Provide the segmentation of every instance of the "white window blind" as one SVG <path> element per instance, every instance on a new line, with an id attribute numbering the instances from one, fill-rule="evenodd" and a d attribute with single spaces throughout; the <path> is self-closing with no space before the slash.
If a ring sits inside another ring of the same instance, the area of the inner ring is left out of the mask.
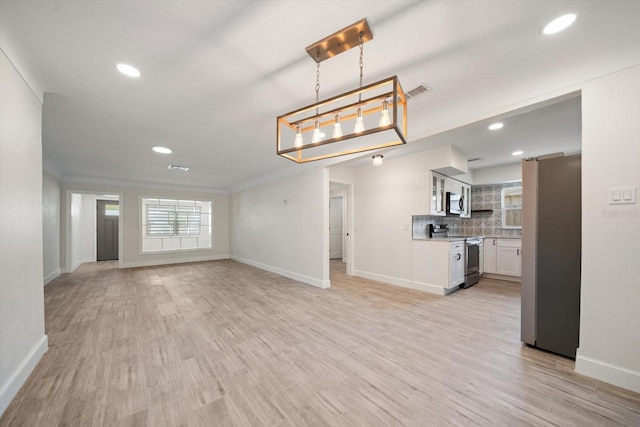
<path id="1" fill-rule="evenodd" d="M 159 205 L 148 204 L 146 210 L 146 231 L 148 237 L 197 236 L 201 234 L 201 206 Z"/>
<path id="2" fill-rule="evenodd" d="M 212 248 L 212 201 L 206 201 L 148 198 L 141 198 L 142 231 L 141 252 L 181 251 L 208 248 Z"/>

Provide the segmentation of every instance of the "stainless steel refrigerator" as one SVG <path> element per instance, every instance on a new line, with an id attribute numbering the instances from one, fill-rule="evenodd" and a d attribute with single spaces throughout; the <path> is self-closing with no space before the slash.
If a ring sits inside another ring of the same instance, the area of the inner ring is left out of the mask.
<path id="1" fill-rule="evenodd" d="M 581 260 L 581 155 L 559 156 L 524 160 L 522 164 L 523 181 L 522 204 L 522 274 L 521 340 L 530 345 L 575 359 L 579 341 Z"/>

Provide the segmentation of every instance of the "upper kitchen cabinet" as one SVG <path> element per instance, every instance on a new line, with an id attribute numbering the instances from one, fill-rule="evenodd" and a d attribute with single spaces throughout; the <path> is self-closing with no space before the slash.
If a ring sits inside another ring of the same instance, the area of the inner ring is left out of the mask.
<path id="1" fill-rule="evenodd" d="M 446 196 L 447 186 L 450 185 L 448 177 L 433 171 L 431 171 L 429 177 L 430 189 L 429 193 L 430 197 L 429 212 L 430 215 L 446 216 Z"/>
<path id="2" fill-rule="evenodd" d="M 463 201 L 463 211 L 459 216 L 463 218 L 467 218 L 471 217 L 471 186 L 467 184 L 432 170 L 428 172 L 418 172 L 413 174 L 412 209 L 412 215 L 419 215 L 446 216 L 446 200 L 447 192 L 459 195 Z"/>

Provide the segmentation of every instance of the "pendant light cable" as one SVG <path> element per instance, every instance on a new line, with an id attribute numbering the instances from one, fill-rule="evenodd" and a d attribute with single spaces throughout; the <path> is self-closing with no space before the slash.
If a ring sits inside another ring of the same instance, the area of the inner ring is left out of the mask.
<path id="1" fill-rule="evenodd" d="M 316 65 L 317 63 L 316 72 L 316 83 L 315 87 L 316 97 L 316 104 L 320 103 L 319 102 L 320 79 L 320 51 L 318 47 L 316 50 Z M 318 114 L 318 107 L 316 107 L 316 117 Z"/>
<path id="2" fill-rule="evenodd" d="M 318 118 L 319 112 L 318 104 L 319 102 L 320 78 L 320 52 L 318 47 L 316 50 L 316 83 L 315 87 L 316 97 L 316 116 L 314 125 L 314 129 L 312 137 L 312 143 L 319 143 L 323 139 L 324 135 L 320 130 L 319 117 Z"/>
<path id="3" fill-rule="evenodd" d="M 358 105 L 356 121 L 354 128 L 354 133 L 361 133 L 365 130 L 361 104 L 362 98 L 362 94 L 363 68 L 363 34 L 362 30 L 359 34 L 359 39 L 360 55 L 359 60 L 360 76 L 360 81 L 358 97 Z"/>
<path id="4" fill-rule="evenodd" d="M 361 31 L 359 34 L 359 46 L 360 50 L 359 63 L 360 72 L 359 81 L 359 86 L 360 90 L 362 88 L 363 74 L 363 34 Z M 359 94 L 359 102 L 361 102 L 361 91 Z"/>

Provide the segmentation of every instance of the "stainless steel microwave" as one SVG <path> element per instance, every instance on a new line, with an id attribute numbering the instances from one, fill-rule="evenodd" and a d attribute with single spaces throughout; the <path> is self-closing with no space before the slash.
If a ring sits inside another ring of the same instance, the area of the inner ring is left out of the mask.
<path id="1" fill-rule="evenodd" d="M 448 214 L 459 215 L 465 212 L 465 203 L 464 196 L 456 193 L 446 192 L 446 213 Z"/>

